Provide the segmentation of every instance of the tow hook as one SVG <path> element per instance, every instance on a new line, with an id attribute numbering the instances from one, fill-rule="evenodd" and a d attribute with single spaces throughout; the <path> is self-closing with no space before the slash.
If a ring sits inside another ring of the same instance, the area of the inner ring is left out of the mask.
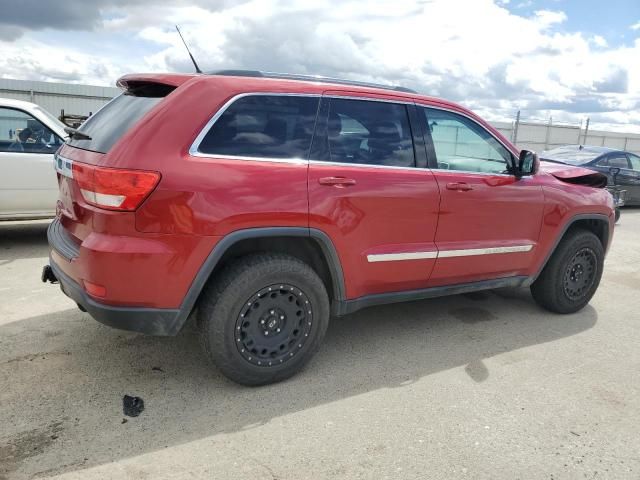
<path id="1" fill-rule="evenodd" d="M 42 282 L 46 283 L 49 282 L 53 284 L 57 284 L 58 280 L 55 275 L 50 265 L 45 265 L 42 270 L 41 278 Z"/>

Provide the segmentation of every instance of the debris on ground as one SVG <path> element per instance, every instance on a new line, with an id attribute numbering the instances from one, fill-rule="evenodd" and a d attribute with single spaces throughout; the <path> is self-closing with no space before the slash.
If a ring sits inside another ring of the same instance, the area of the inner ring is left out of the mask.
<path id="1" fill-rule="evenodd" d="M 128 395 L 124 395 L 123 400 L 123 411 L 124 415 L 131 417 L 135 417 L 139 416 L 144 409 L 144 402 L 142 398 Z"/>

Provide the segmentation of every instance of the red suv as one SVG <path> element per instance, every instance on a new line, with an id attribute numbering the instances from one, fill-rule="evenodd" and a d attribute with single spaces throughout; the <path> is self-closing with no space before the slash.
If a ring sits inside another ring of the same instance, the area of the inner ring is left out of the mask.
<path id="1" fill-rule="evenodd" d="M 368 306 L 502 287 L 530 286 L 535 301 L 553 312 L 573 313 L 586 305 L 598 287 L 614 226 L 613 198 L 604 188 L 607 179 L 598 172 L 562 165 L 540 163 L 533 152 L 519 151 L 496 130 L 462 106 L 402 89 L 329 79 L 226 70 L 215 74 L 127 75 L 117 82 L 124 92 L 91 117 L 56 155 L 60 194 L 55 221 L 49 226 L 50 264 L 43 272 L 44 280 L 59 281 L 63 292 L 98 321 L 117 328 L 159 335 L 177 335 L 192 312 L 196 315 L 207 354 L 226 376 L 242 384 L 256 385 L 282 380 L 298 371 L 319 347 L 331 316 L 341 316 Z"/>

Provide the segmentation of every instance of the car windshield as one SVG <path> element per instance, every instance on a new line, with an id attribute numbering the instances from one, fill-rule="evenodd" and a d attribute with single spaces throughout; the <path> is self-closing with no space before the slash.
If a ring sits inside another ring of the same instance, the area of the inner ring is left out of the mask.
<path id="1" fill-rule="evenodd" d="M 571 146 L 569 147 L 562 147 L 542 152 L 539 157 L 544 160 L 556 161 L 574 165 L 582 165 L 592 161 L 603 154 L 605 152 L 599 151 L 594 151 L 587 148 L 576 146 Z"/>
<path id="2" fill-rule="evenodd" d="M 37 105 L 36 110 L 49 120 L 51 122 L 52 126 L 55 126 L 62 130 L 67 126 L 64 124 L 56 117 L 48 111 L 38 106 Z"/>

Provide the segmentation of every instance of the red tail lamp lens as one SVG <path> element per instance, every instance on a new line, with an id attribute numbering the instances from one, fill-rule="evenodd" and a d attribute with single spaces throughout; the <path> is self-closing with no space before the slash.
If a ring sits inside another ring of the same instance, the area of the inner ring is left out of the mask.
<path id="1" fill-rule="evenodd" d="M 161 177 L 158 172 L 139 170 L 121 169 L 101 167 L 75 162 L 73 166 L 73 177 L 76 181 L 86 202 L 97 207 L 111 210 L 126 211 L 134 211 L 148 196 L 155 189 Z"/>

